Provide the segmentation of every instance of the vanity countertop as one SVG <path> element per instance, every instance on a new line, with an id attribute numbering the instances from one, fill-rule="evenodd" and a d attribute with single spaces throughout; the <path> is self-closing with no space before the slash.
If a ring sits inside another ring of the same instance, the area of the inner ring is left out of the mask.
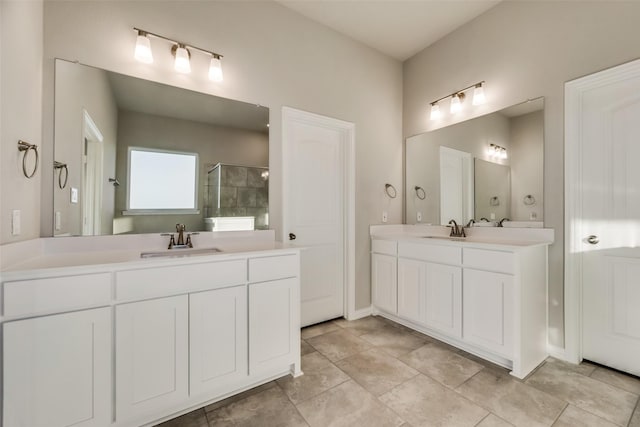
<path id="1" fill-rule="evenodd" d="M 550 229 L 524 229 L 488 227 L 479 227 L 465 228 L 466 238 L 455 238 L 449 237 L 449 228 L 442 226 L 387 225 L 389 226 L 371 226 L 370 234 L 373 239 L 443 245 L 495 249 L 503 249 L 516 250 L 521 248 L 552 244 L 554 240 L 554 231 Z"/>
<path id="2" fill-rule="evenodd" d="M 10 278 L 14 279 L 25 273 L 48 274 L 55 270 L 56 274 L 64 274 L 65 270 L 83 268 L 108 270 L 122 268 L 124 263 L 129 268 L 143 268 L 153 266 L 164 266 L 195 263 L 233 258 L 240 256 L 259 256 L 300 249 L 295 245 L 275 241 L 273 232 L 251 232 L 236 236 L 226 234 L 210 236 L 198 236 L 193 249 L 177 249 L 167 250 L 165 239 L 159 240 L 156 235 L 122 236 L 102 236 L 91 238 L 44 238 L 0 247 L 2 260 L 1 272 L 4 280 Z M 151 252 L 157 256 L 142 258 L 141 253 Z M 220 251 L 205 251 L 213 247 Z"/>

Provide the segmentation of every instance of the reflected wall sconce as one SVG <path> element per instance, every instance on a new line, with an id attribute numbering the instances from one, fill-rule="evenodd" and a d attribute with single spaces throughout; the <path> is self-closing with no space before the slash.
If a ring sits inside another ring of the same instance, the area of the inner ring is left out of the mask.
<path id="1" fill-rule="evenodd" d="M 507 157 L 507 152 L 506 148 L 500 146 L 495 144 L 491 143 L 488 149 L 487 150 L 487 154 L 491 157 L 497 159 L 506 159 Z"/>
<path id="2" fill-rule="evenodd" d="M 450 103 L 450 107 L 449 109 L 451 114 L 455 114 L 461 111 L 463 102 L 466 96 L 465 92 L 473 88 L 474 90 L 472 104 L 476 106 L 486 103 L 486 99 L 483 86 L 485 82 L 482 81 L 440 98 L 432 102 L 431 101 L 430 120 L 439 120 L 442 116 L 439 104 L 442 101 L 451 98 Z"/>
<path id="3" fill-rule="evenodd" d="M 177 72 L 187 74 L 191 72 L 191 66 L 190 62 L 191 56 L 191 51 L 198 51 L 211 56 L 208 73 L 209 79 L 215 82 L 223 82 L 223 76 L 221 62 L 222 55 L 212 51 L 200 48 L 196 46 L 183 42 L 168 38 L 164 36 L 134 27 L 133 29 L 137 32 L 136 44 L 134 52 L 134 58 L 140 62 L 148 64 L 153 63 L 153 56 L 151 48 L 150 36 L 171 43 L 171 51 L 174 58 L 174 68 Z"/>

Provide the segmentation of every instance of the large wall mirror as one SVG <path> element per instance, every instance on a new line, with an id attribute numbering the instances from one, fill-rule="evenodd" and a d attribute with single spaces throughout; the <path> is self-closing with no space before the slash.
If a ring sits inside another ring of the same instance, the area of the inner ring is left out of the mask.
<path id="1" fill-rule="evenodd" d="M 480 225 L 497 225 L 504 217 L 503 225 L 508 226 L 543 227 L 544 99 L 538 98 L 487 115 L 412 137 L 406 139 L 406 223 L 447 224 L 452 218 L 462 225 L 473 219 Z"/>
<path id="2" fill-rule="evenodd" d="M 55 68 L 54 203 L 54 236 L 63 236 L 169 232 L 174 230 L 177 223 L 185 224 L 188 231 L 267 229 L 268 225 L 268 140 L 269 108 L 191 91 L 62 60 L 56 60 Z"/>

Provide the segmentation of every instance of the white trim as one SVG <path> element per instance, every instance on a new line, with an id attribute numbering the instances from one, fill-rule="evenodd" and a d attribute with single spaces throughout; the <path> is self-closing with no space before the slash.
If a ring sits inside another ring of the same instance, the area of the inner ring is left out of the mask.
<path id="1" fill-rule="evenodd" d="M 549 356 L 560 360 L 569 361 L 566 354 L 566 350 L 563 348 L 559 347 L 549 344 L 547 344 L 547 351 Z"/>
<path id="2" fill-rule="evenodd" d="M 564 250 L 565 264 L 564 286 L 565 332 L 565 360 L 575 363 L 582 361 L 582 258 L 579 251 L 584 235 L 579 219 L 583 218 L 582 205 L 582 133 L 582 97 L 585 92 L 623 80 L 635 77 L 640 77 L 640 59 L 565 83 L 565 246 Z"/>
<path id="3" fill-rule="evenodd" d="M 358 311 L 355 307 L 355 124 L 350 122 L 324 116 L 284 106 L 282 110 L 282 210 L 282 241 L 288 241 L 289 219 L 287 218 L 289 197 L 287 193 L 287 186 L 289 174 L 287 158 L 289 151 L 289 136 L 287 132 L 288 122 L 299 120 L 330 126 L 346 131 L 346 146 L 344 151 L 345 187 L 345 211 L 344 215 L 345 227 L 345 287 L 343 316 L 350 320 L 358 318 Z"/>
<path id="4" fill-rule="evenodd" d="M 347 315 L 345 318 L 350 321 L 358 320 L 359 319 L 370 316 L 373 314 L 373 308 L 374 307 L 371 306 L 355 310 Z"/>
<path id="5" fill-rule="evenodd" d="M 83 132 L 84 136 L 88 136 L 91 139 L 95 140 L 99 142 L 103 142 L 104 138 L 101 132 L 89 114 L 86 109 L 83 108 Z"/>

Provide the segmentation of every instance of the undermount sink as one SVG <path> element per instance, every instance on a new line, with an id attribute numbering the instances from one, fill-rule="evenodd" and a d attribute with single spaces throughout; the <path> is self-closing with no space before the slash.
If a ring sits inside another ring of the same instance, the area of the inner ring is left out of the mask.
<path id="1" fill-rule="evenodd" d="M 209 248 L 189 249 L 176 249 L 160 251 L 142 252 L 140 255 L 141 258 L 168 258 L 185 257 L 203 255 L 209 255 L 217 253 L 222 252 L 219 248 L 213 247 Z"/>
<path id="2" fill-rule="evenodd" d="M 465 241 L 466 239 L 466 237 L 461 237 L 441 236 L 422 236 L 423 238 L 434 239 L 444 240 L 455 241 Z"/>

